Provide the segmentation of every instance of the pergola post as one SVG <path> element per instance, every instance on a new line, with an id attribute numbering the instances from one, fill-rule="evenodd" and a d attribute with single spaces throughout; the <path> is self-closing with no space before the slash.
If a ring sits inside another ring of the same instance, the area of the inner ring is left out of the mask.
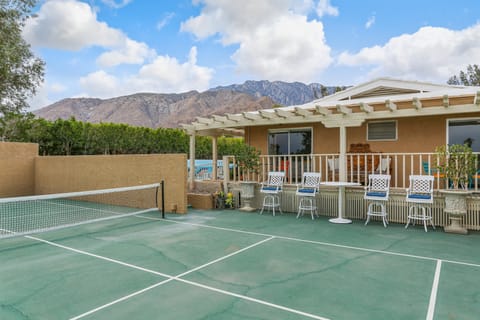
<path id="1" fill-rule="evenodd" d="M 194 190 L 195 186 L 195 131 L 191 131 L 190 134 L 190 149 L 189 147 L 190 155 L 190 163 L 189 182 L 189 189 L 190 191 Z"/>
<path id="2" fill-rule="evenodd" d="M 217 180 L 217 168 L 218 152 L 217 141 L 218 137 L 216 136 L 212 136 L 212 180 Z"/>
<path id="3" fill-rule="evenodd" d="M 346 154 L 347 146 L 346 148 L 347 143 L 346 138 L 347 138 L 346 131 L 346 126 L 340 126 L 339 128 L 340 132 L 339 137 L 339 146 L 340 150 L 339 159 L 339 181 L 343 182 L 347 181 L 347 175 Z"/>

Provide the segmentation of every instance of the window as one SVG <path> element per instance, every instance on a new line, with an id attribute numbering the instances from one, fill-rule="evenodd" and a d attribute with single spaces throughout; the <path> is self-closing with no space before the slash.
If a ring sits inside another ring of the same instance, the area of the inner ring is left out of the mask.
<path id="1" fill-rule="evenodd" d="M 448 144 L 466 144 L 470 146 L 474 152 L 480 152 L 480 118 L 473 118 L 471 119 L 456 119 L 448 120 Z"/>
<path id="2" fill-rule="evenodd" d="M 374 140 L 397 140 L 397 121 L 382 121 L 380 122 L 369 122 L 367 125 L 367 140 L 371 141 Z"/>
<path id="3" fill-rule="evenodd" d="M 268 137 L 269 155 L 279 155 L 302 154 L 311 154 L 312 150 L 312 129 L 292 129 L 290 130 L 275 130 L 269 131 Z"/>

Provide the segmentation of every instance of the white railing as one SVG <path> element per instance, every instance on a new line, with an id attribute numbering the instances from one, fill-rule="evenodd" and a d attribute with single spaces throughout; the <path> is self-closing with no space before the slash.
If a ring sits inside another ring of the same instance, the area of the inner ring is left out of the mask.
<path id="1" fill-rule="evenodd" d="M 418 174 L 430 174 L 435 176 L 435 189 L 441 189 L 446 188 L 450 182 L 442 175 L 437 173 L 436 167 L 439 162 L 435 153 L 346 153 L 346 168 L 347 182 L 358 182 L 364 185 L 368 182 L 368 175 L 374 173 L 386 173 L 391 175 L 391 188 L 408 188 L 409 175 Z M 266 155 L 260 156 L 260 167 L 258 172 L 245 172 L 236 164 L 234 156 L 224 156 L 223 168 L 229 168 L 228 172 L 224 169 L 223 176 L 228 181 L 234 181 L 251 180 L 260 182 L 265 180 L 269 171 L 286 171 L 286 184 L 296 184 L 301 182 L 301 178 L 304 172 L 321 172 L 323 181 L 339 181 L 339 154 L 313 154 L 311 155 L 284 155 L 278 156 Z M 477 192 L 480 192 L 480 182 L 479 165 L 477 161 L 476 174 L 469 180 L 469 188 Z M 480 152 L 476 154 L 480 160 Z"/>

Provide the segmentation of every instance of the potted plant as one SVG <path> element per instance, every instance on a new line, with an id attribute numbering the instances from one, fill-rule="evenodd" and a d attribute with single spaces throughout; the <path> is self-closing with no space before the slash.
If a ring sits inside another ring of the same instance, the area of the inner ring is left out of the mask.
<path id="1" fill-rule="evenodd" d="M 260 163 L 259 157 L 260 153 L 257 149 L 249 145 L 243 144 L 237 151 L 235 155 L 235 159 L 238 165 L 241 174 L 245 177 L 249 177 L 253 174 L 257 174 Z M 254 181 L 243 180 L 240 184 L 241 186 L 241 194 L 242 206 L 239 210 L 249 212 L 257 210 L 251 206 L 251 201 L 254 197 L 255 184 L 258 182 Z"/>
<path id="2" fill-rule="evenodd" d="M 445 207 L 444 212 L 449 215 L 450 225 L 444 228 L 445 232 L 457 233 L 462 234 L 467 234 L 468 230 L 462 225 L 462 218 L 467 214 L 467 205 L 466 198 L 471 192 L 467 189 L 472 176 L 475 172 L 476 156 L 472 153 L 472 149 L 467 145 L 454 144 L 449 146 L 445 145 L 436 148 L 437 160 L 437 168 L 441 174 L 445 176 L 447 186 L 447 190 L 441 190 L 445 197 Z"/>

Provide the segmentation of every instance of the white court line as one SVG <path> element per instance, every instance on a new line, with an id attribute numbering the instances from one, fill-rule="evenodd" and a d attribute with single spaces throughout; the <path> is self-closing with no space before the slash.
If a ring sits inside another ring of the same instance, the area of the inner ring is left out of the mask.
<path id="1" fill-rule="evenodd" d="M 327 318 L 323 317 L 312 314 L 283 306 L 275 304 L 262 300 L 242 295 L 227 291 L 212 287 L 184 279 L 177 279 L 178 281 L 202 288 L 220 293 L 231 296 L 239 298 L 245 300 L 257 303 L 278 309 L 310 318 L 320 320 L 330 320 Z"/>
<path id="2" fill-rule="evenodd" d="M 218 262 L 271 240 L 276 237 L 273 236 L 258 242 L 227 255 L 214 260 L 176 276 L 173 276 L 158 272 L 110 258 L 94 254 L 81 250 L 62 245 L 43 239 L 30 236 L 25 236 L 27 238 L 81 254 L 89 256 L 147 272 L 169 278 L 160 282 L 115 300 L 86 312 L 80 315 L 70 318 L 70 320 L 77 320 L 118 303 L 129 299 L 159 286 L 174 280 L 209 290 L 260 304 L 281 310 L 300 315 L 310 318 L 320 320 L 330 320 L 327 318 L 323 317 L 298 310 L 280 305 L 274 304 L 267 301 L 246 296 L 223 290 L 180 278 L 181 277 Z"/>
<path id="3" fill-rule="evenodd" d="M 437 262 L 433 283 L 430 298 L 427 315 L 426 320 L 433 320 L 435 310 L 436 300 L 437 295 L 440 276 L 442 261 L 443 260 L 438 260 Z"/>
<path id="4" fill-rule="evenodd" d="M 69 319 L 70 320 L 76 320 L 92 314 L 96 312 L 111 306 L 118 303 L 129 299 L 152 289 L 159 286 L 172 281 L 175 278 L 170 278 L 143 289 L 135 292 L 131 294 L 127 295 L 103 305 L 88 311 L 84 313 Z"/>
<path id="5" fill-rule="evenodd" d="M 344 245 L 326 242 L 302 239 L 271 234 L 253 232 L 236 229 L 206 225 L 194 223 L 165 219 L 156 218 L 145 216 L 140 215 L 135 215 L 135 217 L 159 221 L 164 221 L 173 223 L 182 224 L 201 227 L 234 232 L 261 236 L 268 237 L 274 237 L 280 239 L 301 242 L 348 249 L 390 255 L 413 258 L 424 260 L 435 261 L 441 260 L 444 262 L 461 265 L 477 267 L 480 267 L 480 264 L 471 263 L 459 261 L 451 260 L 447 260 L 439 258 L 408 254 L 389 251 Z"/>
<path id="6" fill-rule="evenodd" d="M 204 264 L 188 271 L 180 274 L 175 277 L 175 278 L 179 278 L 191 273 L 199 270 L 208 266 L 226 259 L 230 257 L 250 249 L 266 242 L 276 238 L 272 236 L 268 238 L 257 242 L 251 245 L 236 251 Z"/>
<path id="7" fill-rule="evenodd" d="M 98 255 L 82 250 L 77 249 L 46 240 L 32 236 L 24 236 L 26 238 L 41 242 L 70 251 L 81 254 L 107 261 L 122 265 L 131 268 L 146 272 L 151 273 L 168 278 L 172 278 L 172 276 L 170 275 L 159 272 L 131 264 L 118 260 Z"/>

